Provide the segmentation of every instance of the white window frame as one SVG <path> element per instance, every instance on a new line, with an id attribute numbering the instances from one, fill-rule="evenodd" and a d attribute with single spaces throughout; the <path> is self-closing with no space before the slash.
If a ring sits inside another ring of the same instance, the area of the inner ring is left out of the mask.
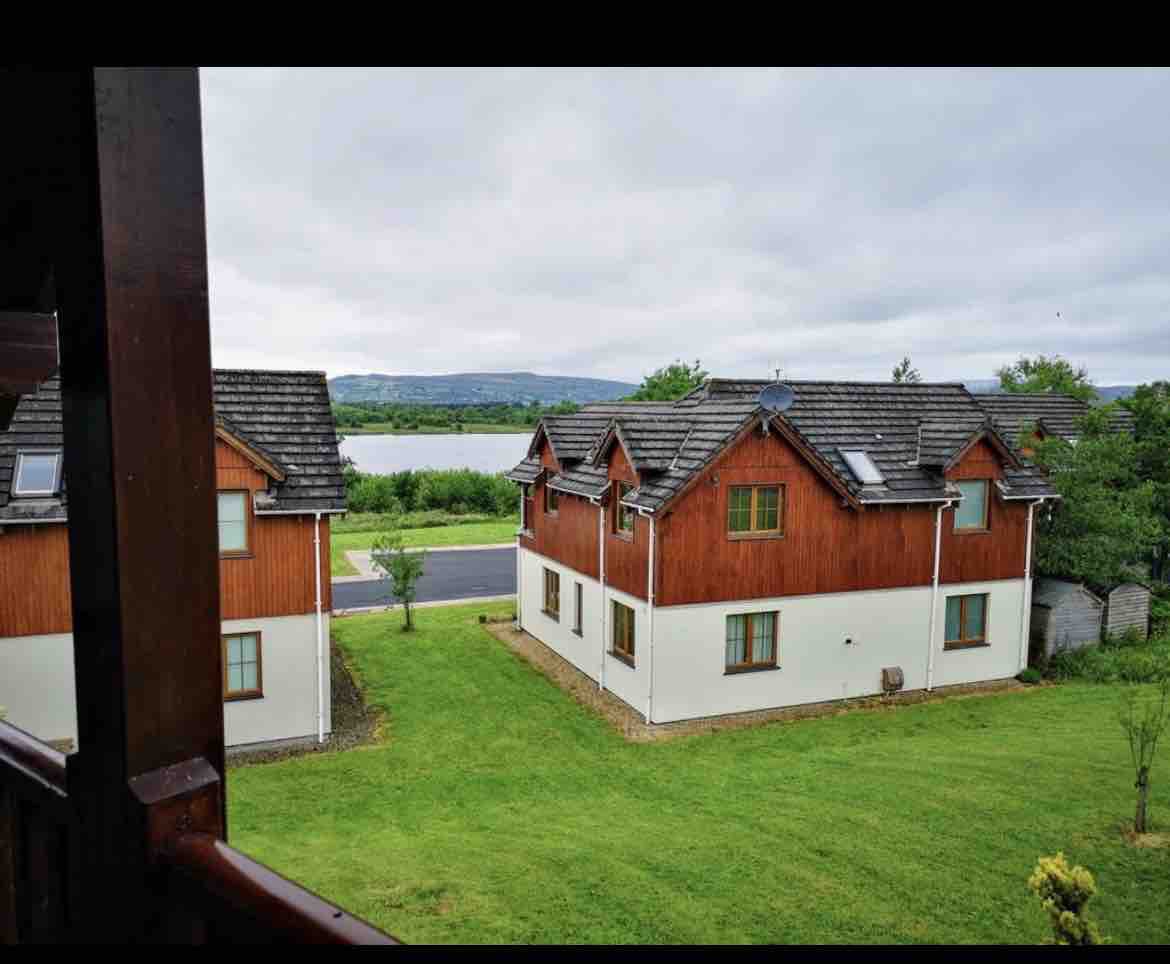
<path id="1" fill-rule="evenodd" d="M 50 497 L 56 495 L 60 487 L 62 468 L 62 453 L 58 450 L 26 450 L 17 452 L 11 492 L 14 497 Z M 52 457 L 54 461 L 54 467 L 52 487 L 48 489 L 22 490 L 19 485 L 23 462 L 26 457 L 34 458 L 43 457 Z"/>

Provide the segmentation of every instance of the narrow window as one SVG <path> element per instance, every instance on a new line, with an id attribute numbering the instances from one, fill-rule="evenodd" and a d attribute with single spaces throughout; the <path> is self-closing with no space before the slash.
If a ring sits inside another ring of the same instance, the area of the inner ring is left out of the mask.
<path id="1" fill-rule="evenodd" d="M 545 488 L 545 510 L 546 514 L 557 515 L 559 507 L 559 493 L 546 483 Z"/>
<path id="2" fill-rule="evenodd" d="M 783 534 L 783 486 L 734 486 L 729 488 L 728 501 L 728 534 L 733 538 L 746 538 L 760 536 L 779 536 Z"/>
<path id="3" fill-rule="evenodd" d="M 61 462 L 61 454 L 57 452 L 22 452 L 17 455 L 12 493 L 16 496 L 52 496 L 58 491 Z"/>
<path id="4" fill-rule="evenodd" d="M 953 596 L 947 598 L 946 608 L 944 649 L 957 649 L 987 645 L 986 632 L 987 594 L 974 594 L 973 595 Z"/>
<path id="5" fill-rule="evenodd" d="M 962 495 L 962 499 L 955 509 L 954 531 L 984 531 L 988 529 L 987 504 L 988 484 L 987 480 L 958 481 L 958 487 Z"/>
<path id="6" fill-rule="evenodd" d="M 544 568 L 544 594 L 543 611 L 553 619 L 559 621 L 559 599 L 560 577 L 558 573 L 546 568 Z"/>
<path id="7" fill-rule="evenodd" d="M 740 614 L 728 616 L 726 622 L 726 672 L 736 672 L 759 668 L 769 668 L 777 665 L 778 612 L 765 612 L 750 614 Z"/>
<path id="8" fill-rule="evenodd" d="M 224 682 L 224 695 L 226 700 L 262 698 L 261 651 L 260 634 L 256 633 L 222 636 L 223 648 Z"/>
<path id="9" fill-rule="evenodd" d="M 576 582 L 574 588 L 574 624 L 573 631 L 579 636 L 583 635 L 583 587 L 580 582 Z"/>
<path id="10" fill-rule="evenodd" d="M 219 547 L 221 555 L 246 555 L 249 550 L 249 537 L 247 513 L 247 492 L 218 492 L 218 513 Z"/>
<path id="11" fill-rule="evenodd" d="M 615 601 L 612 603 L 613 615 L 613 643 L 612 654 L 633 666 L 635 657 L 635 630 L 634 621 L 635 615 L 633 609 Z"/>
<path id="12" fill-rule="evenodd" d="M 532 497 L 530 485 L 526 484 L 521 486 L 521 529 L 524 531 L 530 531 L 531 522 L 530 513 L 531 512 L 530 505 Z"/>
<path id="13" fill-rule="evenodd" d="M 617 497 L 615 504 L 613 517 L 614 523 L 614 533 L 632 540 L 634 528 L 634 510 L 626 506 L 622 502 L 633 490 L 634 486 L 626 482 L 619 482 L 617 486 Z"/>

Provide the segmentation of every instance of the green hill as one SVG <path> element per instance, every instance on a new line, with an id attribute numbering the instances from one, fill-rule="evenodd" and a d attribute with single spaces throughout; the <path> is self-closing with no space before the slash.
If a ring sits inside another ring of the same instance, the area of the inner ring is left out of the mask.
<path id="1" fill-rule="evenodd" d="M 402 402 L 419 404 L 464 405 L 537 402 L 550 404 L 566 400 L 581 403 L 613 400 L 629 394 L 638 386 L 630 383 L 581 377 L 540 375 L 524 372 L 503 373 L 467 373 L 428 376 L 371 374 L 339 376 L 328 381 L 332 401 L 342 403 L 367 402 Z"/>

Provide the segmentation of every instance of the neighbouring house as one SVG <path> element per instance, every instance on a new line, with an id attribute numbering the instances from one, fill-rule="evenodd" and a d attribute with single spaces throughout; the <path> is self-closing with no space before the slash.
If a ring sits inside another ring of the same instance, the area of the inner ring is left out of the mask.
<path id="1" fill-rule="evenodd" d="M 545 417 L 534 434 L 527 458 L 507 475 L 521 486 L 517 615 L 521 627 L 653 722 L 667 722 L 882 693 L 884 670 L 898 668 L 907 690 L 1011 678 L 1027 664 L 1032 521 L 1036 505 L 1057 495 L 1040 470 L 1028 464 L 960 384 L 801 382 L 764 394 L 766 382 L 712 379 L 677 402 L 591 404 L 573 416 Z"/>
<path id="2" fill-rule="evenodd" d="M 226 745 L 236 746 L 325 737 L 331 730 L 329 638 L 331 599 L 329 559 L 330 517 L 346 510 L 337 439 L 324 373 L 218 370 L 214 371 L 215 433 L 222 637 L 207 643 L 222 648 Z M 68 481 L 65 477 L 59 380 L 54 377 L 20 399 L 7 431 L 0 433 L 0 700 L 10 720 L 43 740 L 76 740 L 68 532 Z M 183 559 L 157 559 L 158 567 L 183 566 Z"/>
<path id="3" fill-rule="evenodd" d="M 1100 643 L 1105 604 L 1099 596 L 1081 583 L 1051 578 L 1038 578 L 1033 589 L 1031 624 L 1031 644 L 1033 656 L 1038 659 L 1048 659 L 1058 653 Z"/>
<path id="4" fill-rule="evenodd" d="M 992 393 L 973 396 L 983 410 L 991 417 L 1001 434 L 1014 445 L 1019 445 L 1025 433 L 1032 439 L 1060 437 L 1075 443 L 1080 437 L 1079 421 L 1093 408 L 1090 404 L 1069 395 L 1049 393 Z M 1114 431 L 1132 433 L 1134 424 L 1132 412 L 1115 406 L 1110 415 L 1110 425 Z M 1026 456 L 1032 456 L 1031 448 L 1026 446 L 1021 451 Z"/>

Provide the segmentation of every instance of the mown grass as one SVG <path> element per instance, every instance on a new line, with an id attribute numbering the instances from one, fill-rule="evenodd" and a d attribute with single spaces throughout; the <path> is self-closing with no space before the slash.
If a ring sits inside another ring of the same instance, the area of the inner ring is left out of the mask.
<path id="1" fill-rule="evenodd" d="M 1092 905 L 1105 933 L 1121 943 L 1170 941 L 1170 849 L 1134 849 L 1119 832 L 1132 811 L 1133 775 L 1116 718 L 1117 687 L 1076 683 L 886 709 L 647 744 L 629 744 L 475 624 L 476 614 L 508 607 L 464 606 L 419 610 L 419 632 L 402 634 L 399 613 L 335 620 L 333 631 L 385 721 L 382 745 L 234 770 L 229 781 L 231 838 L 236 845 L 409 942 L 1038 942 L 1046 936 L 1045 918 L 1025 882 L 1039 855 L 1062 851 L 1094 872 L 1101 892 Z M 1151 813 L 1159 831 L 1170 822 L 1170 746 L 1165 746 L 1154 770 Z"/>
<path id="2" fill-rule="evenodd" d="M 447 524 L 405 528 L 401 530 L 407 547 L 450 547 L 464 545 L 508 544 L 514 542 L 518 525 L 518 516 L 495 517 L 482 515 L 446 516 Z M 385 517 L 370 513 L 360 514 L 360 518 L 347 520 L 335 525 L 331 533 L 331 575 L 346 576 L 359 574 L 343 553 L 352 550 L 370 550 L 373 541 L 385 528 Z"/>

